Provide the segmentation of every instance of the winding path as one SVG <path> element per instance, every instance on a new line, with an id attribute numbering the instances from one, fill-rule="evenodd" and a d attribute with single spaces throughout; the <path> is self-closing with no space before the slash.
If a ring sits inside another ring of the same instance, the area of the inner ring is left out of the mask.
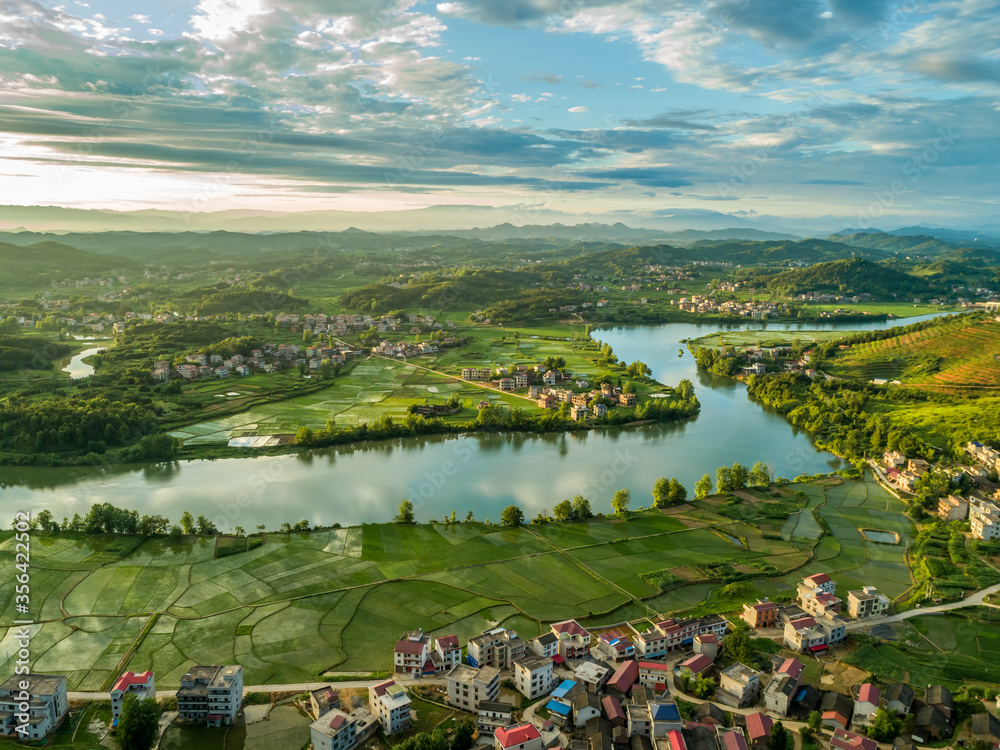
<path id="1" fill-rule="evenodd" d="M 868 627 L 899 622 L 918 616 L 938 614 L 971 606 L 986 606 L 1000 609 L 1000 605 L 990 604 L 985 601 L 986 597 L 992 594 L 1000 592 L 1000 584 L 996 584 L 973 594 L 963 599 L 950 603 L 916 609 L 912 609 L 898 614 L 851 622 L 846 625 L 847 631 L 853 631 Z"/>

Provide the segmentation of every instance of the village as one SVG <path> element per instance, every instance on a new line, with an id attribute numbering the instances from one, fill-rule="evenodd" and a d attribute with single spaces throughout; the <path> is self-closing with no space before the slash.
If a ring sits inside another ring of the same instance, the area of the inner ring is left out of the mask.
<path id="1" fill-rule="evenodd" d="M 990 480 L 1000 469 L 1000 451 L 973 440 L 963 447 L 970 459 L 969 464 L 943 468 L 956 491 L 938 500 L 937 513 L 943 521 L 968 521 L 971 538 L 983 541 L 1000 540 L 1000 486 Z M 887 451 L 880 462 L 870 461 L 876 476 L 882 484 L 891 490 L 909 495 L 914 492 L 920 479 L 935 469 L 928 461 L 918 458 L 908 458 L 898 451 Z M 964 496 L 957 491 L 957 487 L 966 477 L 973 488 Z"/>
<path id="2" fill-rule="evenodd" d="M 355 693 L 343 699 L 336 684 L 317 684 L 297 700 L 312 717 L 310 731 L 313 750 L 354 750 L 379 734 L 384 739 L 405 735 L 415 718 L 412 696 L 459 710 L 475 720 L 479 745 L 505 750 L 630 748 L 634 750 L 773 750 L 776 734 L 792 750 L 792 736 L 774 728 L 783 722 L 815 745 L 821 739 L 837 750 L 875 750 L 890 739 L 895 750 L 945 742 L 955 737 L 959 716 L 950 691 L 942 685 L 881 684 L 874 680 L 830 690 L 807 680 L 807 665 L 857 632 L 891 620 L 889 599 L 872 586 L 846 592 L 846 603 L 828 574 L 818 573 L 800 580 L 795 601 L 781 604 L 764 599 L 744 605 L 739 619 L 713 615 L 587 629 L 575 620 L 555 621 L 543 635 L 523 640 L 516 631 L 495 624 L 463 645 L 454 634 L 431 635 L 419 629 L 403 633 L 393 648 L 393 676 L 367 684 L 367 703 Z M 242 666 L 237 665 L 191 666 L 175 694 L 176 710 L 165 715 L 167 720 L 215 728 L 244 721 Z M 19 681 L 30 681 L 30 739 L 45 739 L 64 721 L 69 709 L 64 676 L 33 674 L 10 679 L 0 687 L 0 715 L 5 736 L 15 731 Z M 1000 746 L 1000 727 L 995 706 L 985 703 L 962 727 L 958 743 L 993 748 Z M 123 672 L 109 692 L 112 732 L 117 724 L 125 697 L 157 698 L 155 675 Z M 777 647 L 773 656 L 746 664 L 746 634 L 773 641 Z M 887 723 L 899 734 L 894 738 L 866 736 Z"/>

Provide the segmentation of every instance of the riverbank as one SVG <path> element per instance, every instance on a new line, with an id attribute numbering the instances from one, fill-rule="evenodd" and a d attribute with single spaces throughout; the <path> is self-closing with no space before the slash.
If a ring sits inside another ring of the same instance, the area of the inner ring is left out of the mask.
<path id="1" fill-rule="evenodd" d="M 462 641 L 477 634 L 490 622 L 498 622 L 528 637 L 547 631 L 547 623 L 571 617 L 594 629 L 608 622 L 651 620 L 686 611 L 729 611 L 745 600 L 777 595 L 807 573 L 829 572 L 841 585 L 855 590 L 868 579 L 861 567 L 875 553 L 857 532 L 875 508 L 885 517 L 884 526 L 911 540 L 913 531 L 898 501 L 863 482 L 793 484 L 776 492 L 759 489 L 742 492 L 748 499 L 705 498 L 667 509 L 635 511 L 624 519 L 602 515 L 583 521 L 504 527 L 480 522 L 409 525 L 370 524 L 313 532 L 268 534 L 262 547 L 216 559 L 214 537 L 146 538 L 108 534 L 34 533 L 31 562 L 48 573 L 33 580 L 32 613 L 37 621 L 35 669 L 66 674 L 70 691 L 99 690 L 116 669 L 153 670 L 168 684 L 196 642 L 201 661 L 243 663 L 247 684 L 312 682 L 325 671 L 375 671 L 390 668 L 392 646 L 401 630 L 419 626 L 426 631 L 455 633 Z M 880 589 L 894 596 L 910 584 L 903 545 L 878 550 Z M 98 656 L 119 643 L 136 646 L 127 664 L 102 666 Z M 673 577 L 666 591 L 649 582 L 664 571 Z M 716 584 L 740 580 L 737 599 Z M 252 526 L 252 508 L 245 508 L 242 522 Z M 832 529 L 826 536 L 819 532 L 819 517 Z M 4 532 L 0 550 L 6 551 L 13 540 Z M 3 554 L 2 567 L 13 565 L 13 555 Z M 180 574 L 196 567 L 196 578 Z M 593 511 L 611 509 L 594 503 Z"/>

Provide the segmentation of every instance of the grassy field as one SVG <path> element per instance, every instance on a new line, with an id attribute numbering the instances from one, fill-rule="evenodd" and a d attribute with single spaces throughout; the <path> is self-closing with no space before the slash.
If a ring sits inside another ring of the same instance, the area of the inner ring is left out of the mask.
<path id="1" fill-rule="evenodd" d="M 456 633 L 464 641 L 497 621 L 533 637 L 549 622 L 575 616 L 590 625 L 659 616 L 696 607 L 701 611 L 730 611 L 761 595 L 789 594 L 803 575 L 828 570 L 843 592 L 873 582 L 892 597 L 910 586 L 904 551 L 913 531 L 900 503 L 872 483 L 846 481 L 840 484 L 794 484 L 781 493 L 748 492 L 739 497 L 715 497 L 667 510 L 644 510 L 624 520 L 601 516 L 589 522 L 535 525 L 511 529 L 475 524 L 402 526 L 374 524 L 322 532 L 269 535 L 263 547 L 215 560 L 211 538 L 151 539 L 36 534 L 33 542 L 32 613 L 41 623 L 33 630 L 32 651 L 36 670 L 66 674 L 70 690 L 99 689 L 121 668 L 128 649 L 139 639 L 126 667 L 136 671 L 153 669 L 161 686 L 174 686 L 192 663 L 242 663 L 247 684 L 311 681 L 327 670 L 373 670 L 390 668 L 391 646 L 402 630 L 420 627 L 435 634 Z M 725 597 L 712 592 L 716 584 L 704 582 L 713 563 L 750 575 L 750 584 Z M 638 576 L 665 569 L 686 583 L 665 592 Z M 903 540 L 898 546 L 864 541 L 860 528 L 897 531 Z M 816 546 L 816 536 L 798 529 L 814 510 L 831 532 Z M 12 575 L 12 540 L 6 532 L 0 545 L 0 575 Z M 12 590 L 0 590 L 0 622 L 13 620 Z M 14 633 L 0 627 L 0 652 L 9 662 Z M 793 534 L 783 533 L 792 518 L 796 521 Z M 160 613 L 146 633 L 152 613 Z"/>
<path id="2" fill-rule="evenodd" d="M 915 686 L 943 684 L 954 690 L 980 685 L 996 685 L 1000 681 L 1000 614 L 998 610 L 979 607 L 956 610 L 947 614 L 912 618 L 904 632 L 905 639 L 885 643 L 873 642 L 863 644 L 845 658 L 846 662 L 877 675 L 884 682 L 905 681 Z"/>

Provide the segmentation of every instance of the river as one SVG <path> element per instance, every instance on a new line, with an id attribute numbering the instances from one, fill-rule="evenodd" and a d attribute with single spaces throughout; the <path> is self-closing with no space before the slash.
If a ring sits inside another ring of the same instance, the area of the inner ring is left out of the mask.
<path id="1" fill-rule="evenodd" d="M 807 435 L 791 427 L 782 417 L 749 400 L 742 383 L 699 373 L 681 340 L 705 335 L 721 328 L 717 323 L 625 327 L 596 331 L 594 337 L 611 344 L 622 361 L 646 361 L 658 380 L 674 386 L 682 377 L 692 380 L 703 409 L 698 417 L 683 423 L 628 429 L 545 435 L 454 435 L 337 447 L 304 454 L 243 459 L 198 460 L 173 464 L 54 468 L 0 466 L 0 486 L 5 517 L 17 510 L 51 510 L 58 520 L 103 501 L 176 520 L 184 510 L 210 518 L 222 530 L 266 524 L 269 528 L 303 519 L 320 524 L 390 521 L 403 497 L 413 499 L 418 520 L 440 519 L 454 510 L 460 520 L 471 510 L 477 520 L 498 519 L 503 506 L 517 503 L 529 517 L 579 493 L 590 499 L 595 512 L 609 512 L 611 495 L 621 487 L 632 490 L 632 508 L 651 504 L 651 487 L 659 476 L 675 476 L 691 490 L 698 478 L 722 465 L 766 461 L 777 476 L 827 472 L 842 467 L 839 458 L 813 448 Z M 926 316 L 885 322 L 845 324 L 766 324 L 767 330 L 873 330 L 934 317 Z M 758 329 L 764 325 L 750 323 L 737 328 Z"/>
<path id="2" fill-rule="evenodd" d="M 62 371 L 69 373 L 71 379 L 78 379 L 90 376 L 94 371 L 93 366 L 84 362 L 84 359 L 98 353 L 104 347 L 96 346 L 84 350 L 72 357 Z M 93 342 L 85 342 L 89 344 Z"/>

